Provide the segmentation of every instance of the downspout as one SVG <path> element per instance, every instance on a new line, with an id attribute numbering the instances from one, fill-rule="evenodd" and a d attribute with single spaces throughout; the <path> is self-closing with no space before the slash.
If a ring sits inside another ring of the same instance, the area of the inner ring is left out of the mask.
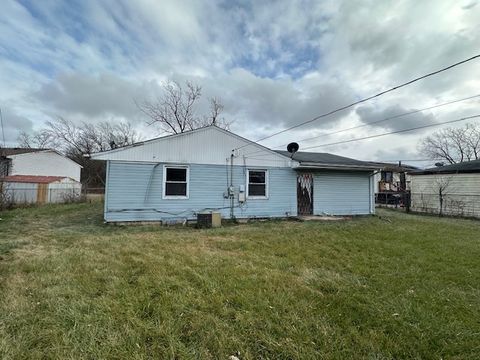
<path id="1" fill-rule="evenodd" d="M 369 187 L 370 201 L 369 199 L 370 207 L 370 214 L 375 214 L 375 208 L 374 189 L 374 179 L 373 177 L 380 172 L 382 171 L 380 170 L 379 170 L 372 172 L 369 176 Z"/>
<path id="2" fill-rule="evenodd" d="M 155 169 L 162 163 L 156 163 L 153 167 L 150 175 L 149 182 L 148 182 L 145 194 L 144 200 L 144 204 L 148 203 L 147 202 L 148 196 L 150 192 L 151 185 L 155 171 Z M 163 183 L 162 186 L 164 186 Z"/>
<path id="3" fill-rule="evenodd" d="M 109 198 L 108 194 L 109 190 L 109 170 L 111 161 L 107 159 L 106 164 L 106 169 L 105 186 L 104 205 L 104 221 L 107 222 L 106 218 L 109 210 L 108 202 Z M 86 187 L 85 190 L 86 192 Z"/>

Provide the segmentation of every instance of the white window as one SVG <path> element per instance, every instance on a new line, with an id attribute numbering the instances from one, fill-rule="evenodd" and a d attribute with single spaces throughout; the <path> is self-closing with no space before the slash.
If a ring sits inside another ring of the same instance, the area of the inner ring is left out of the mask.
<path id="1" fill-rule="evenodd" d="M 268 171 L 266 170 L 249 169 L 247 172 L 247 197 L 250 198 L 264 199 L 268 198 Z"/>
<path id="2" fill-rule="evenodd" d="M 163 199 L 188 199 L 189 193 L 189 170 L 188 166 L 169 166 L 165 165 L 163 175 Z"/>

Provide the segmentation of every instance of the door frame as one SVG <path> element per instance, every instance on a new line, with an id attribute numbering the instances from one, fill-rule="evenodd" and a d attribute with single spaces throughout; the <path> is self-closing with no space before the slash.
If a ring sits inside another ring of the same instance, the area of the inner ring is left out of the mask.
<path id="1" fill-rule="evenodd" d="M 314 211 L 314 174 L 310 172 L 303 172 L 301 173 L 297 173 L 296 183 L 297 191 L 297 216 L 304 216 L 313 215 Z"/>

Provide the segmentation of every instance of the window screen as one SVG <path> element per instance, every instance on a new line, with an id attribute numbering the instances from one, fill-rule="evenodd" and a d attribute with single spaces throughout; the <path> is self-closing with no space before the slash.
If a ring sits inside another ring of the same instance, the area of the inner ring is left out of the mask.
<path id="1" fill-rule="evenodd" d="M 187 168 L 182 168 L 168 167 L 164 170 L 166 171 L 165 182 L 165 196 L 182 196 L 187 197 Z"/>
<path id="2" fill-rule="evenodd" d="M 259 196 L 264 197 L 267 195 L 266 188 L 266 170 L 248 170 L 248 196 Z"/>

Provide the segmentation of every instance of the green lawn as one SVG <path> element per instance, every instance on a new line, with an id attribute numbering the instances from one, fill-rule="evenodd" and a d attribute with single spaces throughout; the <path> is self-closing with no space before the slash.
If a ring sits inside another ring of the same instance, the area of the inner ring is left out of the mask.
<path id="1" fill-rule="evenodd" d="M 368 217 L 342 222 L 306 222 L 274 221 L 231 226 L 210 230 L 176 227 L 141 226 L 131 227 L 107 226 L 102 223 L 101 203 L 48 206 L 0 213 L 0 359 L 48 358 L 69 359 L 169 359 L 225 359 L 239 351 L 239 359 L 281 358 L 370 359 L 480 359 L 480 222 L 410 215 L 384 211 L 379 212 L 382 218 Z"/>

